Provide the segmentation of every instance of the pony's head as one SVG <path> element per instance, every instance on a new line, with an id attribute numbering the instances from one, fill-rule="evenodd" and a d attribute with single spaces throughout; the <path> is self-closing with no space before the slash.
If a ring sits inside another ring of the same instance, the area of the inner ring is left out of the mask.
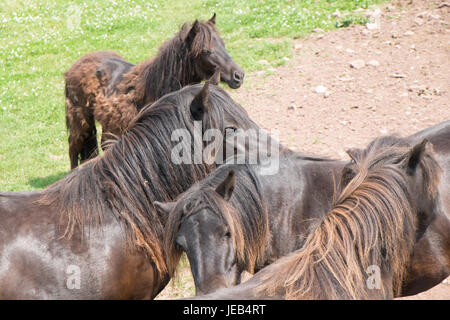
<path id="1" fill-rule="evenodd" d="M 247 270 L 253 272 L 255 265 L 262 260 L 268 233 L 268 220 L 261 199 L 258 183 L 251 170 L 243 170 L 235 165 L 223 165 L 203 181 L 192 187 L 175 202 L 167 203 L 155 203 L 168 217 L 168 221 L 165 236 L 165 248 L 167 252 L 172 252 L 176 260 L 182 251 L 186 252 L 194 279 L 197 295 L 209 293 L 221 288 L 239 284 L 242 271 Z M 236 187 L 236 175 L 240 183 Z"/>
<path id="2" fill-rule="evenodd" d="M 413 206 L 417 212 L 417 223 L 416 238 L 418 239 L 422 236 L 433 217 L 436 206 L 436 200 L 437 184 L 440 174 L 440 168 L 433 156 L 432 145 L 425 139 L 413 145 L 405 139 L 394 136 L 386 136 L 373 140 L 366 149 L 361 149 L 355 148 L 346 150 L 351 160 L 343 169 L 339 188 L 343 190 L 349 183 L 361 170 L 361 166 L 365 166 L 369 170 L 388 165 L 396 166 L 405 172 L 410 188 Z"/>
<path id="3" fill-rule="evenodd" d="M 440 169 L 426 140 L 411 146 L 403 139 L 395 137 L 383 137 L 375 140 L 364 150 L 351 152 L 352 162 L 345 168 L 337 191 L 332 209 L 308 236 L 302 248 L 272 264 L 255 277 L 261 281 L 256 290 L 288 299 L 359 299 L 392 298 L 400 293 L 404 275 L 408 267 L 414 246 L 434 217 L 437 209 L 436 199 Z M 379 272 L 374 288 L 368 284 L 370 273 L 378 268 Z"/>
<path id="4" fill-rule="evenodd" d="M 212 18 L 204 23 L 197 20 L 191 25 L 184 25 L 182 30 L 186 30 L 184 36 L 184 40 L 189 49 L 191 57 L 194 62 L 194 71 L 200 79 L 208 79 L 214 72 L 217 68 L 220 72 L 220 79 L 234 89 L 238 88 L 243 84 L 245 74 L 241 67 L 236 64 L 226 50 L 224 41 L 219 35 L 215 28 L 216 18 L 216 13 Z"/>

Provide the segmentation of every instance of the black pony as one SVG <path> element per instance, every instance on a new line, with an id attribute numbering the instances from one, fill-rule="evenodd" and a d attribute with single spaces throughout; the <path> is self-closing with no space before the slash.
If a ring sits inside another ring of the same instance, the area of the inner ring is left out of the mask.
<path id="1" fill-rule="evenodd" d="M 313 230 L 309 233 L 302 248 L 277 261 L 259 272 L 248 281 L 234 287 L 222 289 L 196 299 L 391 299 L 400 294 L 407 271 L 412 252 L 437 214 L 438 187 L 440 176 L 440 168 L 426 140 L 413 145 L 408 144 L 405 139 L 394 137 L 377 138 L 366 150 L 354 157 L 354 161 L 345 167 L 331 210 L 320 219 Z M 233 182 L 232 174 L 228 176 L 218 187 L 217 196 L 231 195 Z M 349 179 L 345 172 L 353 172 L 353 177 Z M 221 192 L 222 183 L 226 188 Z"/>
<path id="2" fill-rule="evenodd" d="M 246 112 L 230 98 L 226 92 L 216 86 L 208 84 L 189 86 L 163 97 L 152 105 L 143 109 L 134 120 L 132 128 L 110 147 L 103 155 L 74 170 L 66 177 L 43 190 L 31 192 L 0 193 L 0 299 L 139 299 L 155 297 L 169 281 L 175 267 L 169 264 L 162 243 L 166 217 L 159 216 L 153 205 L 154 201 L 170 201 L 213 170 L 216 164 L 207 162 L 175 164 L 172 160 L 172 151 L 176 144 L 172 139 L 172 133 L 178 128 L 190 136 L 195 134 L 195 120 L 203 121 L 202 133 L 209 129 L 215 129 L 223 133 L 227 127 L 241 126 L 245 128 L 254 127 Z M 187 152 L 192 153 L 195 146 L 191 144 Z"/>

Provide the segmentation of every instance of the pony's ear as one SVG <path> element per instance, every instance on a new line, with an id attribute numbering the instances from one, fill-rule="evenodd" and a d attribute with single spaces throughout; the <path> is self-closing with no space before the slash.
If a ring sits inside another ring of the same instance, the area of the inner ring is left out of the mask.
<path id="1" fill-rule="evenodd" d="M 345 151 L 350 158 L 355 162 L 356 162 L 356 157 L 357 153 L 361 150 L 357 148 L 350 148 L 346 150 Z"/>
<path id="2" fill-rule="evenodd" d="M 417 167 L 421 160 L 426 149 L 427 143 L 428 145 L 428 140 L 424 138 L 421 142 L 412 147 L 407 156 L 405 164 L 406 164 L 406 170 L 409 175 L 413 175 L 414 174 Z"/>
<path id="3" fill-rule="evenodd" d="M 217 186 L 216 191 L 223 199 L 227 201 L 231 198 L 234 188 L 235 188 L 236 180 L 235 174 L 233 170 L 231 170 L 228 174 L 224 181 Z"/>
<path id="4" fill-rule="evenodd" d="M 209 112 L 210 108 L 209 91 L 209 84 L 207 81 L 198 95 L 193 99 L 191 104 L 190 106 L 190 110 L 191 114 L 195 121 L 201 121 L 204 117 L 205 114 Z"/>
<path id="5" fill-rule="evenodd" d="M 209 19 L 209 22 L 213 23 L 211 24 L 216 24 L 216 13 L 212 14 L 214 15 Z"/>
<path id="6" fill-rule="evenodd" d="M 99 80 L 102 81 L 106 74 L 106 73 L 102 67 L 98 67 L 96 70 L 96 75 Z"/>
<path id="7" fill-rule="evenodd" d="M 216 68 L 214 73 L 211 77 L 207 82 L 210 84 L 214 85 L 218 85 L 220 81 L 220 73 L 219 68 Z"/>
<path id="8" fill-rule="evenodd" d="M 154 201 L 153 204 L 156 209 L 160 215 L 161 214 L 168 215 L 174 208 L 176 204 L 176 202 L 164 202 Z"/>
<path id="9" fill-rule="evenodd" d="M 199 23 L 196 19 L 192 26 L 185 39 L 186 42 L 191 43 L 194 39 L 199 30 Z"/>

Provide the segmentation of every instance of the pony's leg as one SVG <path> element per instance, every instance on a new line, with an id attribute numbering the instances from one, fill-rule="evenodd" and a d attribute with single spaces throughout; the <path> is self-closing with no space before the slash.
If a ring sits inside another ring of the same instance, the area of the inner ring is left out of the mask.
<path id="1" fill-rule="evenodd" d="M 98 152 L 95 123 L 93 116 L 88 107 L 84 107 L 73 105 L 69 100 L 66 104 L 66 121 L 69 132 L 69 154 L 71 169 L 77 168 L 79 161 L 79 157 L 82 162 L 97 155 Z"/>
<path id="2" fill-rule="evenodd" d="M 95 121 L 91 118 L 90 125 L 91 123 L 91 128 L 89 131 L 89 135 L 85 138 L 81 151 L 80 150 L 81 156 L 81 163 L 82 163 L 90 159 L 94 158 L 99 155 L 98 149 L 97 136 L 96 132 Z"/>
<path id="3" fill-rule="evenodd" d="M 83 147 L 83 142 L 81 138 L 76 134 L 71 133 L 70 132 L 68 142 L 69 140 L 69 154 L 71 169 L 75 169 L 78 165 L 79 159 L 79 154 L 80 154 Z"/>

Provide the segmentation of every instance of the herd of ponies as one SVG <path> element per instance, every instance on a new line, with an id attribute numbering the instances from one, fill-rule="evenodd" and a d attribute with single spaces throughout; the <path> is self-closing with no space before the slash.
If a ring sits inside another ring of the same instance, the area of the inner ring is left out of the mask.
<path id="1" fill-rule="evenodd" d="M 134 66 L 114 52 L 104 51 L 85 54 L 65 73 L 66 123 L 69 135 L 69 154 L 71 173 L 42 190 L 26 192 L 0 192 L 0 299 L 153 299 L 163 290 L 175 273 L 183 252 L 188 256 L 198 299 L 389 299 L 420 293 L 438 284 L 450 275 L 450 120 L 405 137 L 394 135 L 375 138 L 365 149 L 348 149 L 350 161 L 336 160 L 297 153 L 269 138 L 278 148 L 278 172 L 264 175 L 263 163 L 236 163 L 236 153 L 219 165 L 217 161 L 174 164 L 172 160 L 172 133 L 180 128 L 193 135 L 200 120 L 203 132 L 214 129 L 224 135 L 261 129 L 218 83 L 223 82 L 235 90 L 244 82 L 244 71 L 229 55 L 217 30 L 215 13 L 211 19 L 184 24 L 175 36 L 161 45 L 157 55 Z M 102 126 L 101 147 L 104 152 L 100 156 L 97 142 L 96 121 Z M 240 283 L 243 272 L 254 274 L 249 280 Z M 222 149 L 232 148 L 224 138 Z M 373 270 L 378 277 L 372 283 Z M 195 144 L 188 147 L 194 153 Z"/>

